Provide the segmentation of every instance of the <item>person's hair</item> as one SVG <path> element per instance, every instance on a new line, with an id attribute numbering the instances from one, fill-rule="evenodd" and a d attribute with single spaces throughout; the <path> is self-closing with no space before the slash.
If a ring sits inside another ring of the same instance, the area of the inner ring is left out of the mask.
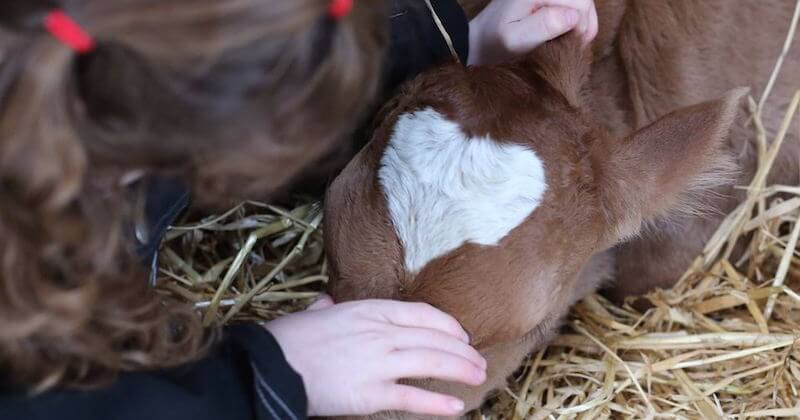
<path id="1" fill-rule="evenodd" d="M 383 3 L 376 0 L 358 1 L 349 15 L 337 21 L 327 16 L 328 0 L 94 0 L 53 2 L 28 0 L 0 4 L 0 362 L 3 373 L 20 385 L 40 391 L 54 386 L 81 387 L 105 383 L 121 371 L 165 368 L 196 359 L 204 354 L 213 334 L 204 331 L 193 308 L 160 295 L 147 284 L 147 274 L 134 253 L 130 231 L 141 207 L 130 181 L 142 173 L 181 176 L 191 184 L 197 201 L 213 205 L 238 197 L 265 198 L 287 186 L 297 174 L 348 133 L 377 90 L 387 29 Z M 55 7 L 61 7 L 96 39 L 96 50 L 79 56 L 53 37 L 43 26 L 44 17 Z"/>

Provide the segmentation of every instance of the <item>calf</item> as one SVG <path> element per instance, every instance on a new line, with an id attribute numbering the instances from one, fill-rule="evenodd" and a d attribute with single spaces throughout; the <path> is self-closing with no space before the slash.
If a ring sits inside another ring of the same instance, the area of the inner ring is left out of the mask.
<path id="1" fill-rule="evenodd" d="M 476 68 L 449 65 L 431 71 L 410 82 L 383 111 L 372 141 L 348 166 L 330 188 L 327 201 L 326 243 L 331 265 L 331 291 L 336 299 L 387 298 L 427 302 L 459 318 L 489 363 L 488 382 L 478 388 L 420 380 L 418 385 L 464 397 L 468 409 L 476 408 L 490 391 L 499 387 L 527 353 L 546 342 L 573 302 L 594 291 L 615 271 L 620 291 L 639 292 L 653 285 L 665 285 L 677 275 L 719 222 L 720 217 L 673 216 L 674 209 L 686 206 L 689 192 L 716 190 L 714 206 L 726 210 L 736 204 L 729 169 L 736 163 L 746 177 L 752 175 L 756 161 L 743 118 L 736 119 L 744 89 L 729 89 L 766 80 L 787 27 L 793 0 L 746 2 L 673 0 L 631 1 L 611 0 L 598 3 L 602 31 L 591 50 L 581 49 L 579 41 L 568 36 L 548 44 L 516 63 Z M 800 148 L 796 137 L 790 139 L 774 181 L 795 182 Z M 800 67 L 796 51 L 786 62 L 788 78 L 778 80 L 776 100 L 787 101 L 780 88 L 800 81 Z M 671 223 L 651 223 L 652 228 L 631 240 L 645 221 L 661 222 L 670 216 Z M 766 115 L 767 124 L 774 126 L 778 116 Z"/>

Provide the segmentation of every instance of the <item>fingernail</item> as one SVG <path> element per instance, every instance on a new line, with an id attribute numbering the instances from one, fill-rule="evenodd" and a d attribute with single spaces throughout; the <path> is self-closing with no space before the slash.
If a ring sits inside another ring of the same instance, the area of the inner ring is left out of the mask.
<path id="1" fill-rule="evenodd" d="M 454 412 L 461 412 L 464 408 L 464 402 L 460 400 L 456 399 L 452 399 L 450 403 L 450 405 Z"/>
<path id="2" fill-rule="evenodd" d="M 564 14 L 564 21 L 566 26 L 571 27 L 575 25 L 578 21 L 580 17 L 579 13 L 577 11 L 573 10 L 567 10 Z"/>

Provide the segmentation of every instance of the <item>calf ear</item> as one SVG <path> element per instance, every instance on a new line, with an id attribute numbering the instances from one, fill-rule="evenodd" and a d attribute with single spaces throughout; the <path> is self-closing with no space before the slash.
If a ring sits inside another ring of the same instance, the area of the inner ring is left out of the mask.
<path id="1" fill-rule="evenodd" d="M 526 64 L 564 96 L 568 103 L 575 108 L 581 108 L 586 88 L 588 84 L 591 67 L 592 57 L 592 50 L 584 45 L 578 33 L 570 33 L 546 43 L 529 54 Z"/>
<path id="2" fill-rule="evenodd" d="M 623 140 L 600 144 L 593 154 L 594 167 L 599 169 L 599 177 L 604 213 L 613 229 L 611 241 L 615 241 L 637 233 L 643 221 L 662 215 L 683 204 L 686 193 L 694 189 L 704 189 L 730 181 L 734 166 L 731 159 L 722 149 L 723 142 L 729 133 L 743 96 L 747 93 L 747 89 L 738 89 L 719 99 L 681 109 L 665 116 Z"/>

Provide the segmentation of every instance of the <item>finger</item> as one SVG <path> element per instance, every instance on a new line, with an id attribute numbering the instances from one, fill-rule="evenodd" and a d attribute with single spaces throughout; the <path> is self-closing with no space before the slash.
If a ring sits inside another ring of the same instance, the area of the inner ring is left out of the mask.
<path id="1" fill-rule="evenodd" d="M 593 0 L 533 0 L 531 10 L 535 11 L 535 10 L 547 7 L 556 7 L 569 8 L 580 11 L 583 14 L 588 14 L 589 10 L 593 7 Z"/>
<path id="2" fill-rule="evenodd" d="M 387 357 L 385 372 L 393 379 L 432 378 L 452 382 L 456 382 L 476 386 L 482 384 L 486 378 L 486 372 L 465 358 L 455 354 L 432 349 L 418 348 L 417 349 L 403 350 L 390 353 Z"/>
<path id="3" fill-rule="evenodd" d="M 386 398 L 384 406 L 378 410 L 383 411 L 387 410 L 408 412 L 416 414 L 438 416 L 456 416 L 462 413 L 464 409 L 464 403 L 460 400 L 451 396 L 432 392 L 409 386 L 394 384 L 385 392 Z"/>
<path id="4" fill-rule="evenodd" d="M 382 313 L 387 321 L 397 326 L 417 328 L 425 328 L 437 330 L 457 338 L 465 343 L 469 343 L 469 336 L 457 320 L 453 317 L 428 304 L 422 303 L 412 303 L 391 301 Z"/>
<path id="5" fill-rule="evenodd" d="M 517 53 L 524 53 L 533 49 L 548 41 L 553 39 L 567 32 L 575 27 L 580 17 L 577 11 L 571 9 L 556 7 L 546 7 L 516 23 L 510 40 L 506 42 L 508 50 Z"/>
<path id="6" fill-rule="evenodd" d="M 416 348 L 424 348 L 442 351 L 460 356 L 468 360 L 479 368 L 485 370 L 487 366 L 487 362 L 481 354 L 472 347 L 448 334 L 436 330 L 415 328 L 402 327 L 397 329 L 391 336 L 389 344 L 393 350 L 410 350 Z"/>
<path id="7" fill-rule="evenodd" d="M 590 25 L 591 15 L 590 11 L 588 10 L 581 14 L 580 22 L 577 28 L 578 33 L 583 37 L 588 33 Z"/>
<path id="8" fill-rule="evenodd" d="M 590 20 L 590 25 L 588 31 L 585 35 L 585 43 L 587 44 L 593 41 L 598 34 L 599 30 L 599 20 L 596 8 L 593 3 L 590 12 L 591 17 Z"/>
<path id="9" fill-rule="evenodd" d="M 566 8 L 572 9 L 578 11 L 581 17 L 579 23 L 572 28 L 576 29 L 580 34 L 585 34 L 591 30 L 592 22 L 592 13 L 596 11 L 593 0 L 533 0 L 531 10 L 534 12 L 539 9 L 547 8 L 551 7 Z"/>
<path id="10" fill-rule="evenodd" d="M 312 304 L 308 306 L 307 310 L 311 311 L 315 311 L 327 308 L 335 305 L 333 299 L 329 295 L 325 294 L 321 294 Z"/>

